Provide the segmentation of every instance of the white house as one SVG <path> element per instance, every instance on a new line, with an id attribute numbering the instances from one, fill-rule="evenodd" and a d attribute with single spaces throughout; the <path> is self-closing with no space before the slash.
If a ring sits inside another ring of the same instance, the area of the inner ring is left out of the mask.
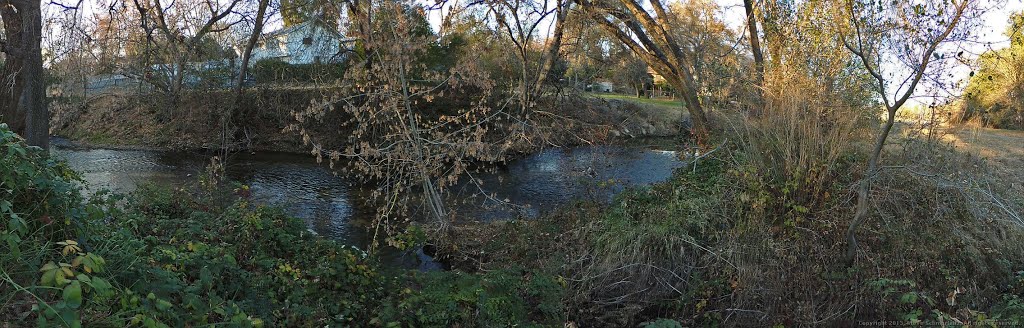
<path id="1" fill-rule="evenodd" d="M 305 22 L 275 31 L 264 35 L 253 50 L 251 56 L 251 63 L 266 59 L 279 59 L 290 64 L 331 63 L 336 63 L 344 61 L 347 51 L 352 49 L 356 39 L 345 37 L 318 19 L 312 19 Z"/>

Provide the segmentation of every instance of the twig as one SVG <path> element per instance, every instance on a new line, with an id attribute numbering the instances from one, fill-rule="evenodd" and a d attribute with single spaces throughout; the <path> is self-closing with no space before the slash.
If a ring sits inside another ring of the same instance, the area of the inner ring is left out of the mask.
<path id="1" fill-rule="evenodd" d="M 689 165 L 693 165 L 692 172 L 696 173 L 697 164 L 699 160 L 704 158 L 710 155 L 722 147 L 728 142 L 728 138 L 726 138 L 720 145 L 708 152 L 698 156 L 692 159 L 690 163 L 686 164 Z"/>

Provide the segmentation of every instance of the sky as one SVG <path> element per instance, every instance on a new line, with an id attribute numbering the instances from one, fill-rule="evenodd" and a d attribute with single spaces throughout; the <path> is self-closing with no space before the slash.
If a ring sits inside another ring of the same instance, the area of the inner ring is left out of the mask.
<path id="1" fill-rule="evenodd" d="M 1004 4 L 997 6 L 984 14 L 984 24 L 980 41 L 997 49 L 1008 45 L 1008 41 L 1003 34 L 1008 25 L 1008 18 L 1011 13 L 1024 11 L 1024 0 L 983 0 L 992 3 L 1000 1 Z M 732 28 L 736 30 L 742 30 L 745 22 L 745 18 L 742 0 L 718 0 L 717 2 L 720 7 L 720 17 Z M 103 11 L 103 8 L 97 8 L 96 0 L 85 0 L 82 9 L 85 16 L 89 18 L 94 12 Z M 439 24 L 443 13 L 439 11 L 431 12 L 429 19 L 436 28 Z M 281 27 L 280 19 L 272 19 L 266 30 L 271 31 Z M 978 54 L 985 50 L 985 45 L 978 44 L 975 49 Z M 77 1 L 66 0 L 65 3 L 74 3 Z M 432 3 L 433 1 L 422 0 Z M 61 31 L 50 31 L 58 33 Z"/>

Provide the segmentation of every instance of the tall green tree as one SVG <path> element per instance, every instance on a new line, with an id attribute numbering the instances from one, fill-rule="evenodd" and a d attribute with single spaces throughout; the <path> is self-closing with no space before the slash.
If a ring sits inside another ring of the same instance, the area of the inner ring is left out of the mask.
<path id="1" fill-rule="evenodd" d="M 1010 17 L 1011 23 L 1005 34 L 1010 40 L 1010 47 L 986 52 L 978 60 L 979 68 L 971 77 L 965 90 L 965 97 L 962 120 L 980 118 L 983 124 L 999 128 L 1011 128 L 1024 129 L 1024 13 L 1016 13 Z"/>

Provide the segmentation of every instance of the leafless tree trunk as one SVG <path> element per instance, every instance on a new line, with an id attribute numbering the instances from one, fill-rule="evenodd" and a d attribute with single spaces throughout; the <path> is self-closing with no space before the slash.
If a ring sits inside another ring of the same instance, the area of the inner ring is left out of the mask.
<path id="1" fill-rule="evenodd" d="M 153 24 L 153 28 L 163 34 L 167 41 L 167 45 L 174 53 L 175 63 L 173 63 L 171 84 L 168 89 L 173 101 L 177 100 L 183 88 L 185 71 L 185 67 L 198 46 L 201 39 L 210 33 L 226 30 L 233 23 L 220 25 L 216 25 L 226 18 L 229 14 L 233 13 L 235 8 L 243 0 L 229 0 L 226 4 L 212 0 L 205 0 L 202 7 L 209 12 L 209 16 L 202 23 L 193 35 L 183 35 L 180 28 L 176 26 L 176 22 L 168 22 L 165 11 L 167 7 L 163 5 L 161 0 L 155 0 L 151 3 L 147 0 L 141 4 L 136 0 L 136 7 L 140 12 L 143 22 L 147 21 L 147 15 Z"/>
<path id="2" fill-rule="evenodd" d="M 560 51 L 564 27 L 564 21 L 569 9 L 569 4 L 561 0 L 555 0 L 555 6 L 552 10 L 546 0 L 537 5 L 521 0 L 500 0 L 487 3 L 489 9 L 501 29 L 502 28 L 516 48 L 517 55 L 520 62 L 520 75 L 517 92 L 520 109 L 525 113 L 532 107 L 534 102 L 539 95 L 550 71 L 557 59 Z M 555 16 L 555 25 L 549 39 L 539 66 L 533 71 L 529 54 L 536 33 L 540 24 L 553 12 Z"/>
<path id="3" fill-rule="evenodd" d="M 0 99 L 0 105 L 4 106 L 0 111 L 4 121 L 8 122 L 14 131 L 23 135 L 28 144 L 45 148 L 49 146 L 49 113 L 45 99 L 45 87 L 43 75 L 41 44 L 42 34 L 41 5 L 40 1 L 24 0 L 0 0 L 0 16 L 3 20 L 7 39 L 2 44 L 5 55 L 4 83 L 11 86 L 10 92 L 5 92 Z"/>
<path id="4" fill-rule="evenodd" d="M 404 64 L 402 64 L 399 71 L 400 73 L 398 77 L 401 81 L 403 102 L 402 101 L 408 122 L 408 139 L 414 143 L 418 159 L 419 173 L 425 199 L 424 203 L 428 209 L 430 214 L 439 225 L 442 230 L 446 229 L 450 226 L 447 211 L 442 198 L 432 179 L 428 173 L 429 171 L 426 167 L 428 159 L 419 128 L 419 124 L 417 121 L 417 113 L 413 110 L 412 105 L 413 101 L 410 90 L 409 83 Z"/>
<path id="5" fill-rule="evenodd" d="M 235 101 L 229 107 L 228 112 L 223 115 L 221 124 L 222 130 L 222 150 L 224 153 L 222 157 L 226 159 L 231 137 L 233 133 L 232 124 L 237 121 L 239 109 L 243 97 L 242 93 L 252 52 L 260 37 L 264 23 L 266 12 L 269 5 L 269 0 L 260 0 L 254 22 L 253 29 L 250 34 L 240 59 L 238 74 L 234 85 L 233 92 Z"/>
<path id="6" fill-rule="evenodd" d="M 234 92 L 236 99 L 236 105 L 241 99 L 241 94 L 251 56 L 252 51 L 258 41 L 260 35 L 261 35 L 267 8 L 269 4 L 269 0 L 260 0 L 256 16 L 254 22 L 254 26 L 244 49 L 240 62 L 239 73 L 234 88 Z"/>
<path id="7" fill-rule="evenodd" d="M 763 53 L 760 45 L 758 28 L 752 0 L 744 0 L 744 5 L 747 18 L 747 27 L 749 34 L 751 50 L 758 76 L 758 83 L 763 80 L 765 72 Z"/>
<path id="8" fill-rule="evenodd" d="M 925 47 L 920 58 L 911 58 L 915 64 L 912 68 L 913 73 L 909 80 L 910 84 L 894 100 L 890 100 L 887 88 L 888 82 L 871 57 L 879 54 L 869 52 L 873 47 L 869 45 L 863 33 L 861 23 L 852 2 L 848 2 L 848 8 L 850 12 L 850 19 L 854 33 L 852 42 L 846 35 L 840 34 L 844 46 L 861 60 L 862 64 L 875 81 L 876 91 L 884 101 L 887 116 L 881 130 L 876 137 L 870 155 L 864 179 L 858 184 L 856 209 L 854 217 L 847 231 L 848 248 L 844 259 L 847 265 L 852 265 L 855 259 L 858 246 L 855 233 L 857 228 L 864 222 L 868 215 L 868 201 L 871 181 L 878 172 L 878 165 L 881 154 L 887 139 L 894 125 L 894 120 L 898 110 L 907 102 L 922 79 L 939 45 L 945 41 L 956 28 L 964 14 L 964 12 L 971 0 L 963 0 L 958 3 L 952 3 L 955 10 L 948 24 L 940 33 L 929 40 L 927 44 L 919 45 Z"/>
<path id="9" fill-rule="evenodd" d="M 565 3 L 561 0 L 556 3 L 557 12 L 555 24 L 551 36 L 548 41 L 543 64 L 538 74 L 537 79 L 534 84 L 532 95 L 534 97 L 538 97 L 542 90 L 544 84 L 547 83 L 548 76 L 552 68 L 558 59 L 564 33 L 564 22 L 570 8 L 570 3 Z"/>
<path id="10" fill-rule="evenodd" d="M 0 17 L 4 24 L 4 38 L 1 49 L 5 55 L 0 84 L 0 116 L 12 131 L 21 134 L 25 134 L 26 112 L 20 107 L 18 103 L 21 96 L 25 81 L 21 76 L 24 64 L 23 55 L 21 49 L 23 43 L 22 22 L 22 17 L 10 0 L 0 1 Z"/>

